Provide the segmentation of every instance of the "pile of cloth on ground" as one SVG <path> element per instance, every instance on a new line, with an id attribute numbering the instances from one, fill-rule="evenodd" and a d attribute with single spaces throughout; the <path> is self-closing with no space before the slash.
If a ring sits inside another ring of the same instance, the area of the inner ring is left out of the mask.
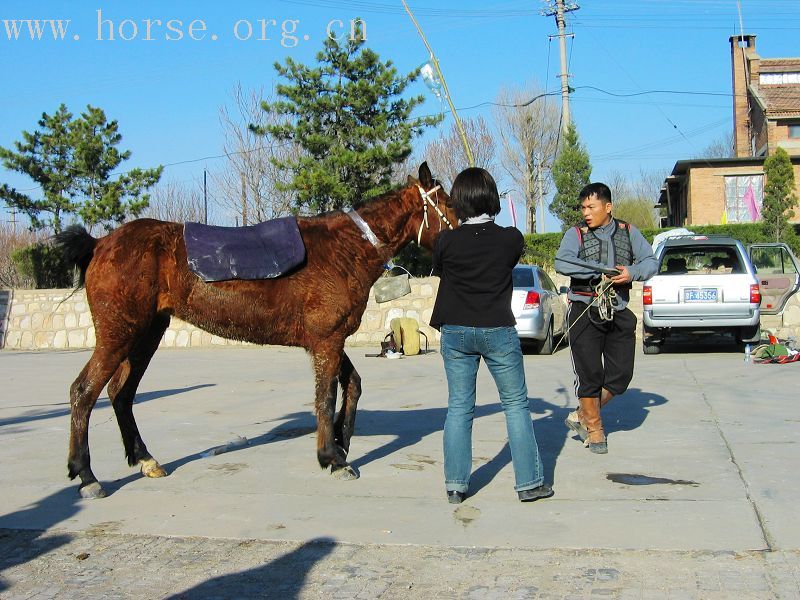
<path id="1" fill-rule="evenodd" d="M 769 337 L 769 343 L 761 344 L 752 349 L 751 354 L 753 362 L 761 364 L 773 363 L 778 364 L 783 364 L 800 361 L 800 350 L 796 338 L 790 337 L 784 340 L 780 339 L 770 334 Z"/>

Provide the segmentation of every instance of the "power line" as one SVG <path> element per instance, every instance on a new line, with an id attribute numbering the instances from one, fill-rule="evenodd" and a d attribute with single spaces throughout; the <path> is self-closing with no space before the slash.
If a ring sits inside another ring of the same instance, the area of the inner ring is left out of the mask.
<path id="1" fill-rule="evenodd" d="M 574 91 L 585 89 L 599 92 L 612 97 L 625 98 L 659 94 L 722 97 L 732 98 L 733 94 L 729 92 L 719 92 L 665 89 L 647 90 L 635 92 L 615 92 L 589 85 L 582 85 L 570 89 Z M 293 142 L 288 141 L 282 143 L 265 145 L 250 149 L 176 161 L 159 165 L 166 169 L 170 167 L 225 158 L 235 155 L 244 155 L 259 151 L 275 149 L 290 146 Z M 495 106 L 513 108 L 523 108 L 542 98 L 561 95 L 561 90 L 539 94 L 524 102 L 511 104 L 488 101 L 469 106 L 456 108 L 464 111 L 487 106 Z M 42 187 L 36 186 L 17 190 L 21 192 L 34 191 Z M 130 173 L 130 170 L 117 173 L 114 175 L 122 175 Z M 423 118 L 434 114 L 430 113 L 416 118 Z M 583 99 L 576 95 L 576 99 Z M 447 110 L 443 112 L 451 112 Z"/>
<path id="2" fill-rule="evenodd" d="M 511 17 L 518 17 L 531 16 L 535 14 L 535 9 L 524 9 L 503 8 L 501 4 L 490 9 L 436 8 L 416 6 L 412 7 L 415 14 L 432 17 L 462 18 Z M 395 3 L 386 3 L 352 0 L 348 1 L 304 0 L 285 0 L 284 4 L 291 4 L 318 7 L 344 9 L 351 9 L 366 12 L 385 14 L 403 14 L 404 10 Z"/>

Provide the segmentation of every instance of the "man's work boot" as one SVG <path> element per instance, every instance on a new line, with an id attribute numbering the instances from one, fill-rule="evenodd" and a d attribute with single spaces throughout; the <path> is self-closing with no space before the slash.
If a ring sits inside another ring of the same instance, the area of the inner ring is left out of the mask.
<path id="1" fill-rule="evenodd" d="M 579 398 L 580 405 L 579 414 L 580 424 L 587 430 L 587 435 L 586 442 L 591 452 L 599 454 L 607 454 L 607 444 L 600 414 L 600 398 Z"/>
<path id="2" fill-rule="evenodd" d="M 570 412 L 565 420 L 565 425 L 576 434 L 585 442 L 589 436 L 589 433 L 582 421 L 582 413 L 580 407 L 574 411 Z M 600 399 L 600 408 L 604 407 L 615 395 L 608 390 L 602 387 Z"/>

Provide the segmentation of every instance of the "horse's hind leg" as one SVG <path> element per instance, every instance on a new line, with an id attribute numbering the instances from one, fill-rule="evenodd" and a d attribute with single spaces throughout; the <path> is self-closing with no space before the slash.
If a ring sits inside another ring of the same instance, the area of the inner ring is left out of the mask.
<path id="1" fill-rule="evenodd" d="M 140 435 L 133 413 L 133 404 L 138 386 L 152 357 L 156 351 L 161 338 L 170 321 L 170 316 L 161 313 L 155 317 L 150 328 L 136 343 L 128 356 L 118 368 L 108 384 L 108 392 L 118 423 L 129 466 L 139 465 L 143 474 L 148 477 L 165 477 L 167 473 L 148 451 Z"/>
<path id="2" fill-rule="evenodd" d="M 90 415 L 100 393 L 121 363 L 128 351 L 128 347 L 110 348 L 110 344 L 98 344 L 90 359 L 70 388 L 71 421 L 68 460 L 68 473 L 70 478 L 81 477 L 80 494 L 85 498 L 104 498 L 106 494 L 91 469 L 91 465 L 88 438 L 88 430 Z"/>
<path id="3" fill-rule="evenodd" d="M 314 349 L 312 359 L 315 372 L 316 386 L 316 393 L 315 404 L 317 419 L 317 454 L 319 463 L 322 468 L 331 467 L 332 474 L 343 479 L 353 479 L 358 477 L 357 473 L 346 463 L 346 451 L 336 443 L 334 433 L 333 421 L 335 410 L 338 378 L 343 352 L 343 344 L 337 348 Z"/>
<path id="4" fill-rule="evenodd" d="M 342 388 L 342 405 L 338 414 L 334 427 L 335 442 L 348 454 L 350 443 L 354 429 L 357 406 L 361 393 L 361 378 L 346 353 L 343 353 L 339 373 L 339 382 Z"/>

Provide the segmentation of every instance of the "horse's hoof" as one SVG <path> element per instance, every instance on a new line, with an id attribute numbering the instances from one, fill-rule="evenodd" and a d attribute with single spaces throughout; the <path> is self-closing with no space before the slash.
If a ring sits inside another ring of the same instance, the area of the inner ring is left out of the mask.
<path id="1" fill-rule="evenodd" d="M 103 498 L 107 496 L 107 494 L 100 484 L 98 482 L 94 482 L 80 487 L 79 490 L 81 497 L 87 499 L 94 499 Z"/>
<path id="2" fill-rule="evenodd" d="M 340 480 L 357 480 L 360 476 L 359 472 L 353 467 L 349 465 L 338 467 L 332 467 L 331 474 L 334 477 Z"/>
<path id="3" fill-rule="evenodd" d="M 141 473 L 145 476 L 151 478 L 157 478 L 164 477 L 168 474 L 158 462 L 154 459 L 146 459 L 140 461 L 141 469 Z"/>

